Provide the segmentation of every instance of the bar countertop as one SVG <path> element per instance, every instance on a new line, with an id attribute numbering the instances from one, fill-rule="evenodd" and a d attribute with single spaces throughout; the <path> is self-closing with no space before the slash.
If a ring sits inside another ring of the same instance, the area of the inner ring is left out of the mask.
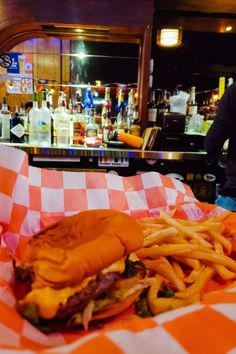
<path id="1" fill-rule="evenodd" d="M 200 160 L 205 159 L 206 155 L 205 151 L 161 151 L 150 151 L 138 149 L 126 148 L 122 149 L 116 148 L 108 148 L 103 146 L 97 147 L 72 146 L 64 147 L 59 147 L 53 145 L 49 147 L 39 147 L 28 144 L 12 143 L 2 143 L 1 144 L 14 147 L 23 150 L 29 154 L 29 155 L 45 157 L 46 158 L 52 158 L 72 159 L 78 157 L 100 157 L 123 158 L 134 158 L 162 160 Z"/>

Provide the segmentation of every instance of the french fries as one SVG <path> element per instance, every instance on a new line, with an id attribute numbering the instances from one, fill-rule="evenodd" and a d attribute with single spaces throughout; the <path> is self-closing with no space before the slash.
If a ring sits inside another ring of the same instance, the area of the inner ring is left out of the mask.
<path id="1" fill-rule="evenodd" d="M 224 234 L 225 228 L 223 222 L 232 212 L 226 211 L 219 215 L 206 220 L 195 221 L 183 220 L 173 218 L 174 213 L 173 209 L 170 213 L 160 209 L 160 216 L 144 218 L 140 220 L 143 230 L 144 240 L 143 247 L 135 252 L 136 257 L 143 262 L 148 271 L 148 276 L 152 277 L 153 281 L 150 286 L 147 296 L 149 307 L 153 315 L 172 309 L 191 304 L 201 299 L 204 293 L 204 289 L 209 280 L 216 275 L 226 281 L 232 280 L 236 280 L 236 261 L 230 257 L 232 250 L 232 246 L 231 242 Z M 163 295 L 165 289 L 171 289 L 171 297 Z"/>

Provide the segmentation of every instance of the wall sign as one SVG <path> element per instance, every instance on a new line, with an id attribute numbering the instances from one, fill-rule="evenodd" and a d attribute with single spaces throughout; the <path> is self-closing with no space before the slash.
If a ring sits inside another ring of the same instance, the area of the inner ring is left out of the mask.
<path id="1" fill-rule="evenodd" d="M 33 92 L 33 80 L 30 78 L 18 77 L 12 76 L 12 79 L 11 79 L 6 82 L 7 92 L 7 93 L 12 94 L 32 94 Z"/>
<path id="2" fill-rule="evenodd" d="M 32 75 L 33 73 L 32 58 L 32 54 L 28 53 L 24 54 L 19 52 L 9 52 L 11 53 L 3 54 L 0 58 L 0 65 L 6 69 L 1 75 L 0 73 L 0 78 L 5 82 L 7 93 L 12 94 L 33 94 L 33 79 Z"/>
<path id="3" fill-rule="evenodd" d="M 12 60 L 10 56 L 11 55 L 5 54 L 4 54 L 0 56 L 0 66 L 4 68 L 9 68 L 12 64 Z"/>

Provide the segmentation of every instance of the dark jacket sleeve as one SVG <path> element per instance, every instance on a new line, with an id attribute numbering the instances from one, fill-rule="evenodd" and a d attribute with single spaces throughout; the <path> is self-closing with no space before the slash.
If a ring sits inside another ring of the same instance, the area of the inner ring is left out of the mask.
<path id="1" fill-rule="evenodd" d="M 231 137 L 233 126 L 233 118 L 236 113 L 236 85 L 235 83 L 228 87 L 221 99 L 215 120 L 209 130 L 205 139 L 204 146 L 205 149 L 208 154 L 208 160 L 212 161 L 217 158 L 220 154 L 223 147 L 224 142 Z"/>

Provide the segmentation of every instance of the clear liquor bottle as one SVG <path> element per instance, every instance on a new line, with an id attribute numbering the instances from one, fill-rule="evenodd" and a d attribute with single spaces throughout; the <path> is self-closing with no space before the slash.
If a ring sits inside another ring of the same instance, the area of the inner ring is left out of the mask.
<path id="1" fill-rule="evenodd" d="M 38 142 L 40 146 L 50 146 L 51 144 L 51 113 L 47 106 L 47 93 L 44 89 L 42 92 L 42 105 L 40 109 L 39 110 L 39 118 L 38 123 L 39 121 L 38 132 Z"/>
<path id="2" fill-rule="evenodd" d="M 56 140 L 56 144 L 60 146 L 61 145 L 69 145 L 70 141 L 71 129 L 71 121 L 70 116 L 67 112 L 65 99 L 63 98 L 61 106 L 58 110 L 59 111 L 55 112 L 54 119 L 55 123 L 54 124 Z"/>
<path id="3" fill-rule="evenodd" d="M 88 120 L 88 122 L 86 126 L 86 132 L 85 143 L 89 146 L 91 146 L 96 145 L 96 144 L 98 140 L 98 133 L 99 127 L 97 123 L 96 125 L 95 118 L 95 114 L 96 112 L 94 108 L 91 108 Z"/>
<path id="4" fill-rule="evenodd" d="M 39 143 L 38 138 L 39 120 L 39 116 L 38 99 L 38 93 L 35 91 L 33 95 L 33 106 L 29 112 L 29 143 L 35 145 L 36 145 Z"/>

